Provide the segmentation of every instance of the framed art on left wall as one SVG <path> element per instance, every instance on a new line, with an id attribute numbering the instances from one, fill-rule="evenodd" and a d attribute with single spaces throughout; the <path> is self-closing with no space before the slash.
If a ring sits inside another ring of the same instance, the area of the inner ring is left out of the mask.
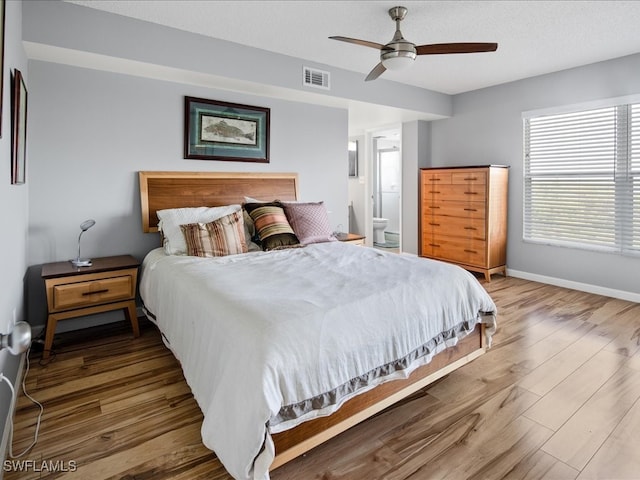
<path id="1" fill-rule="evenodd" d="M 27 91 L 23 76 L 19 70 L 15 69 L 13 80 L 12 97 L 12 184 L 24 184 L 26 179 L 25 168 L 26 170 L 26 146 L 27 124 Z"/>
<path id="2" fill-rule="evenodd" d="M 2 126 L 3 96 L 4 62 L 4 55 L 5 21 L 5 8 L 6 0 L 0 0 L 0 139 L 2 136 Z"/>

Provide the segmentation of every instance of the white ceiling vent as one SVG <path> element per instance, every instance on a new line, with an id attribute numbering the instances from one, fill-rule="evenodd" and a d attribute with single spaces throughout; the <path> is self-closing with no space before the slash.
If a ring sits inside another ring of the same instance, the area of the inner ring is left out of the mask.
<path id="1" fill-rule="evenodd" d="M 303 69 L 303 85 L 318 88 L 326 89 L 330 89 L 330 85 L 329 82 L 330 76 L 329 72 L 324 71 L 304 66 Z"/>

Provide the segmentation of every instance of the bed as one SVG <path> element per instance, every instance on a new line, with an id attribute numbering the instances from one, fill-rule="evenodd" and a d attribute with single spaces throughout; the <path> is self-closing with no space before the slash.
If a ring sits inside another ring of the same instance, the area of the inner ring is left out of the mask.
<path id="1" fill-rule="evenodd" d="M 187 382 L 204 415 L 202 430 L 203 443 L 215 453 L 232 476 L 238 479 L 268 479 L 270 471 L 483 354 L 495 329 L 496 306 L 473 275 L 457 266 L 407 255 L 398 255 L 336 241 L 326 241 L 295 248 L 249 252 L 210 258 L 168 254 L 163 247 L 149 252 L 142 264 L 140 287 L 145 312 L 161 331 L 165 343 L 180 362 Z M 298 197 L 297 174 L 158 172 L 139 172 L 143 229 L 147 232 L 157 231 L 158 211 L 187 207 L 217 207 L 241 204 L 247 197 L 294 202 Z"/>

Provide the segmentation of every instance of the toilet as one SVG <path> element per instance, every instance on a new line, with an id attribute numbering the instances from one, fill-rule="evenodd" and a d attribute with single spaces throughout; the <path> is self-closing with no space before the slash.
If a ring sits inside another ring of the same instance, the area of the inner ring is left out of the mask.
<path id="1" fill-rule="evenodd" d="M 386 243 L 384 231 L 388 223 L 388 219 L 377 217 L 373 217 L 373 235 L 374 245 L 383 245 Z"/>

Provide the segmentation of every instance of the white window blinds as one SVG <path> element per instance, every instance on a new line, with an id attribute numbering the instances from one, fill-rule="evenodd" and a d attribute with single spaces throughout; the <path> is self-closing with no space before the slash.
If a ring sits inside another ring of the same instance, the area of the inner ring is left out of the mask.
<path id="1" fill-rule="evenodd" d="M 640 254 L 640 105 L 620 105 L 584 111 L 524 118 L 524 238 L 534 242 L 627 253 Z"/>
<path id="2" fill-rule="evenodd" d="M 640 252 L 640 104 L 633 104 L 630 109 L 631 113 L 630 126 L 630 144 L 629 148 L 630 164 L 629 180 L 630 186 L 629 202 L 628 209 L 626 213 L 628 217 L 628 225 L 627 232 L 623 241 L 633 251 Z"/>

